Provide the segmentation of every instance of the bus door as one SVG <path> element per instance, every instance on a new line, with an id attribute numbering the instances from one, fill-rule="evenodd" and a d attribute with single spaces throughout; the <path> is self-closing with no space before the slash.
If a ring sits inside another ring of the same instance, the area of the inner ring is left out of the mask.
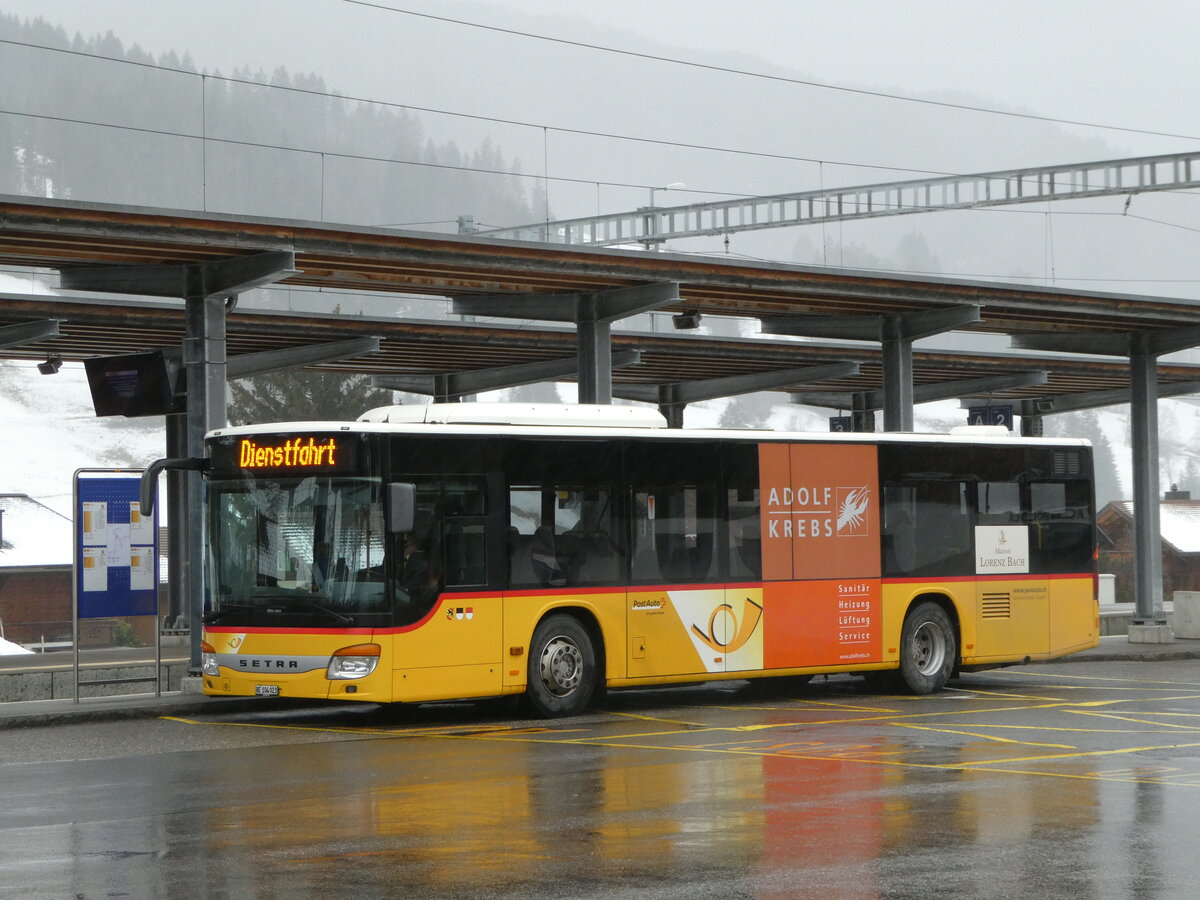
<path id="1" fill-rule="evenodd" d="M 667 479 L 644 479 L 633 485 L 631 577 L 628 613 L 629 677 L 655 677 L 727 672 L 732 653 L 746 642 L 738 639 L 746 602 L 739 591 L 729 595 L 720 576 L 717 519 L 717 480 L 679 482 Z M 761 615 L 761 600 L 750 608 Z M 752 667 L 761 667 L 761 657 Z"/>
<path id="2" fill-rule="evenodd" d="M 396 695 L 412 699 L 450 695 L 466 696 L 497 691 L 500 683 L 502 608 L 500 597 L 483 591 L 489 583 L 489 551 L 487 535 L 488 495 L 487 478 L 483 474 L 409 477 L 416 486 L 416 511 L 413 531 L 395 536 L 393 573 L 397 631 L 395 662 Z"/>
<path id="3" fill-rule="evenodd" d="M 1047 579 L 1033 577 L 1030 562 L 1038 537 L 1022 507 L 1022 485 L 1016 481 L 982 482 L 976 485 L 978 514 L 974 531 L 974 553 L 976 580 L 976 647 L 973 655 L 982 658 L 1009 658 L 1049 652 L 1050 628 L 1050 598 Z"/>

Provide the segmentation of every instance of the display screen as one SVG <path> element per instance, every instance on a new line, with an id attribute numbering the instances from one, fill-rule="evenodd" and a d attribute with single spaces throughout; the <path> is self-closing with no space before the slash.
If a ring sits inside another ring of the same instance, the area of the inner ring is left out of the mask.
<path id="1" fill-rule="evenodd" d="M 119 415 L 130 417 L 161 415 L 184 411 L 185 399 L 175 396 L 173 382 L 166 357 L 160 350 L 146 353 L 86 359 L 84 363 L 97 417 Z"/>
<path id="2" fill-rule="evenodd" d="M 211 444 L 213 468 L 225 472 L 241 472 L 248 475 L 322 473 L 347 473 L 356 471 L 360 460 L 361 435 L 331 433 L 317 434 L 294 434 L 228 435 L 217 438 Z"/>

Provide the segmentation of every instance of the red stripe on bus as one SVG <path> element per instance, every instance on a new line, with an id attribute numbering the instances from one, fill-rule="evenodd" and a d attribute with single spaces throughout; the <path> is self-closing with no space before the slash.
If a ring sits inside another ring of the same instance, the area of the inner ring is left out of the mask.
<path id="1" fill-rule="evenodd" d="M 971 582 L 1022 581 L 1058 580 L 1092 578 L 1091 572 L 1078 573 L 1028 574 L 1005 574 L 952 576 L 933 578 L 882 578 L 884 584 L 928 584 L 935 587 L 937 584 Z"/>

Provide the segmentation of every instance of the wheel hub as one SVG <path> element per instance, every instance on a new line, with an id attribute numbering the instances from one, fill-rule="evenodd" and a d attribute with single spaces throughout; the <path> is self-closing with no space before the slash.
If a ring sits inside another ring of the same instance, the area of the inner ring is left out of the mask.
<path id="1" fill-rule="evenodd" d="M 583 656 L 574 642 L 565 637 L 560 636 L 548 641 L 542 653 L 540 663 L 541 679 L 547 690 L 556 697 L 566 696 L 578 687 L 582 676 L 583 666 Z"/>
<path id="2" fill-rule="evenodd" d="M 926 623 L 921 625 L 913 635 L 913 656 L 918 670 L 922 675 L 931 676 L 940 671 L 945 662 L 946 652 L 946 645 L 945 638 L 940 629 L 931 623 Z"/>

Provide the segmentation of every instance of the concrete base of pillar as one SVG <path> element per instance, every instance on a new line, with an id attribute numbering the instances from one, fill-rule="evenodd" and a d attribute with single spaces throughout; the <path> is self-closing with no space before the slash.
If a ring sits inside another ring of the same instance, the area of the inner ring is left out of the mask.
<path id="1" fill-rule="evenodd" d="M 186 675 L 181 678 L 181 683 L 180 687 L 181 693 L 188 694 L 203 694 L 203 679 L 199 676 L 194 676 Z"/>
<path id="2" fill-rule="evenodd" d="M 1170 625 L 1164 622 L 1133 624 L 1129 625 L 1128 638 L 1130 643 L 1158 644 L 1174 642 L 1175 638 Z"/>

